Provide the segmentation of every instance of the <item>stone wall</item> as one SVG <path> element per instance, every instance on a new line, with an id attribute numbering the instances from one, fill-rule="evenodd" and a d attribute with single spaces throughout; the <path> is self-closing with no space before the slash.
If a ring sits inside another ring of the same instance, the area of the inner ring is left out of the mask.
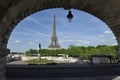
<path id="1" fill-rule="evenodd" d="M 0 80 L 5 80 L 5 69 L 6 59 L 6 55 L 11 52 L 9 51 L 11 50 L 7 49 L 0 48 Z"/>

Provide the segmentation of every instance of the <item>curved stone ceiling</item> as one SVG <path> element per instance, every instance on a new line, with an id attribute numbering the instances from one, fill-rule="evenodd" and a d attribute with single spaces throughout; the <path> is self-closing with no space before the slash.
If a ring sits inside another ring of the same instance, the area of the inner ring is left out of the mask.
<path id="1" fill-rule="evenodd" d="M 110 27 L 117 39 L 119 45 L 120 43 L 120 4 L 120 0 L 1 0 L 0 3 L 0 29 L 0 43 L 1 47 L 7 48 L 7 43 L 10 35 L 12 31 L 19 22 L 24 18 L 29 15 L 38 11 L 39 11 L 51 8 L 62 8 L 66 9 L 73 8 L 75 9 L 84 11 L 89 13 L 100 19 L 104 22 Z"/>

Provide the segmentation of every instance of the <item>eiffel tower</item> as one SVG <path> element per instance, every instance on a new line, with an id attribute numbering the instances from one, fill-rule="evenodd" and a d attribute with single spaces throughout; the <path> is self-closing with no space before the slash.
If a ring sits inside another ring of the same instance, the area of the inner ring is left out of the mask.
<path id="1" fill-rule="evenodd" d="M 56 16 L 54 14 L 54 20 L 53 29 L 53 33 L 51 38 L 51 42 L 49 46 L 47 47 L 50 49 L 60 49 L 61 48 L 59 44 L 58 45 L 58 40 L 56 34 Z"/>

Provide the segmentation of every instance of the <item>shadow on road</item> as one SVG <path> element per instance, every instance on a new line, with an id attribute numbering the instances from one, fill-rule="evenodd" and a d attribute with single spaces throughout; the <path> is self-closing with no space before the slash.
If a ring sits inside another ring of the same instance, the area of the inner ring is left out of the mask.
<path id="1" fill-rule="evenodd" d="M 120 80 L 119 74 L 120 75 L 119 65 L 114 65 L 116 64 L 110 65 L 83 65 L 73 64 L 75 65 L 71 64 L 69 64 L 65 65 L 67 64 L 51 65 L 46 65 L 48 66 L 44 65 L 12 65 L 8 64 L 10 65 L 6 65 L 6 76 L 7 80 Z"/>

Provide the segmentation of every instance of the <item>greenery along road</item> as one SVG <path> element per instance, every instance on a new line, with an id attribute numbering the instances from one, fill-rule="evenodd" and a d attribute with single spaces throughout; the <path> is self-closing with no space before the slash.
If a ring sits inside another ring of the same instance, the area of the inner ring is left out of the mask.
<path id="1" fill-rule="evenodd" d="M 66 54 L 73 57 L 80 57 L 82 59 L 88 59 L 90 55 L 97 54 L 103 54 L 110 55 L 114 57 L 116 57 L 116 53 L 118 53 L 116 51 L 118 47 L 117 45 L 115 46 L 100 45 L 96 46 L 97 47 L 91 46 L 86 47 L 84 46 L 78 46 L 70 45 L 69 48 L 65 49 L 54 50 L 42 49 L 42 56 L 57 56 L 59 54 Z M 26 50 L 25 54 L 30 56 L 33 55 L 37 55 L 38 54 L 38 50 L 34 49 L 31 49 L 27 51 Z"/>
<path id="2" fill-rule="evenodd" d="M 37 59 L 33 59 L 31 60 L 25 61 L 25 63 L 29 64 L 33 64 L 31 65 L 36 64 L 47 64 L 45 65 L 55 64 L 55 63 L 49 60 L 43 59 L 39 60 Z"/>

